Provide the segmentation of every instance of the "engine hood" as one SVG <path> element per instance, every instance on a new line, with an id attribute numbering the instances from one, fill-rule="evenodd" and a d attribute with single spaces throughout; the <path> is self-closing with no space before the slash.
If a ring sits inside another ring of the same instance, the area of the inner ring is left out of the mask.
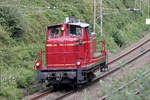
<path id="1" fill-rule="evenodd" d="M 71 36 L 73 37 L 67 36 L 66 37 L 62 37 L 58 38 L 60 37 L 56 38 L 53 38 L 47 41 L 47 43 L 66 43 L 66 41 L 71 42 L 77 42 L 81 39 L 76 37 Z"/>
<path id="2" fill-rule="evenodd" d="M 46 56 L 47 54 L 46 60 L 47 58 L 47 67 L 50 68 L 59 68 L 64 67 L 66 66 L 67 68 L 73 66 L 71 67 L 75 66 L 79 58 L 79 53 L 80 49 L 79 40 L 80 40 L 79 38 L 71 37 L 62 37 L 60 38 L 54 38 L 48 41 L 47 40 L 46 47 L 46 54 L 47 52 Z"/>

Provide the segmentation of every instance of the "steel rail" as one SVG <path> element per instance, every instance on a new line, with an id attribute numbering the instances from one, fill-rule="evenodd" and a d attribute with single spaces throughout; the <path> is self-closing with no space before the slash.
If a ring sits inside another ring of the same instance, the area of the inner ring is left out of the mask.
<path id="1" fill-rule="evenodd" d="M 148 39 L 136 47 L 127 52 L 128 53 L 123 54 L 110 62 L 108 62 L 108 66 L 109 65 L 119 60 L 125 56 L 131 53 L 145 44 L 150 41 L 150 38 Z"/>
<path id="2" fill-rule="evenodd" d="M 49 94 L 53 92 L 53 90 L 48 90 L 46 91 L 45 91 L 34 97 L 29 100 L 36 100 Z"/>
<path id="3" fill-rule="evenodd" d="M 124 84 L 119 87 L 120 88 L 114 89 L 113 93 L 112 91 L 113 94 L 120 91 L 124 89 L 128 86 L 132 84 L 136 81 L 140 79 L 137 77 L 133 79 L 127 83 Z M 150 72 L 150 68 L 148 71 L 143 72 L 142 76 L 144 77 L 145 75 L 147 78 L 146 74 L 147 76 Z M 103 96 L 98 100 L 107 100 L 105 99 L 109 96 L 107 95 Z M 138 90 L 137 90 L 133 93 L 136 95 L 137 95 L 141 92 Z"/>
<path id="4" fill-rule="evenodd" d="M 123 67 L 118 67 L 113 69 L 109 72 L 107 72 L 101 75 L 100 75 L 90 83 L 89 83 L 86 85 L 82 87 L 72 91 L 66 93 L 61 96 L 58 97 L 54 100 L 60 100 L 76 92 L 76 91 L 80 91 L 89 86 L 98 81 L 100 80 L 98 79 L 102 79 L 115 72 L 122 68 Z M 148 39 L 136 47 L 132 49 L 126 53 L 118 57 L 107 64 L 108 65 L 109 65 L 117 61 L 131 53 L 137 49 L 141 47 L 145 44 L 150 41 L 150 39 Z M 147 50 L 143 52 L 143 53 L 132 59 L 124 64 L 122 65 L 124 66 L 130 63 L 131 63 L 142 56 L 150 51 L 150 49 Z"/>

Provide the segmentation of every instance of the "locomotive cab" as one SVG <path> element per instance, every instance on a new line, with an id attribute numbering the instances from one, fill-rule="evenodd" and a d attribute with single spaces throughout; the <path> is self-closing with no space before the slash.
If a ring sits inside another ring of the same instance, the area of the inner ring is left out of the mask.
<path id="1" fill-rule="evenodd" d="M 35 62 L 35 66 L 37 70 L 37 78 L 39 82 L 49 81 L 49 85 L 62 84 L 66 84 L 70 83 L 75 84 L 82 84 L 87 82 L 93 78 L 95 70 L 100 69 L 101 71 L 105 71 L 102 69 L 107 68 L 106 63 L 106 55 L 105 44 L 103 41 L 103 45 L 100 47 L 103 48 L 100 53 L 96 52 L 96 35 L 95 33 L 91 33 L 89 29 L 89 24 L 85 23 L 77 22 L 70 22 L 66 23 L 49 26 L 48 27 L 48 28 L 46 40 L 46 48 L 45 52 L 46 58 L 46 65 L 42 65 L 42 61 L 43 60 L 39 59 Z"/>

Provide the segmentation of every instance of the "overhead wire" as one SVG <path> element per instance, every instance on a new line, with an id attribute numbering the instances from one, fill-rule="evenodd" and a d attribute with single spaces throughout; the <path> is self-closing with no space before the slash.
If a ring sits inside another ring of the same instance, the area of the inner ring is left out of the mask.
<path id="1" fill-rule="evenodd" d="M 4 53 L 8 50 L 9 52 L 10 50 L 11 49 L 11 51 L 15 52 L 26 51 L 24 50 L 29 50 L 38 49 L 36 50 L 41 49 L 43 49 L 41 47 L 37 47 L 29 48 L 31 47 L 27 48 L 24 48 L 20 49 L 12 50 L 13 48 L 10 48 L 0 49 L 0 53 Z"/>
<path id="2" fill-rule="evenodd" d="M 0 5 L 0 6 L 13 7 L 28 8 L 37 9 L 56 9 L 56 7 L 54 6 L 41 7 L 31 6 L 19 5 L 14 5 L 8 4 L 6 5 Z"/>
<path id="3" fill-rule="evenodd" d="M 147 0 L 148 8 L 148 18 L 150 18 L 149 13 L 150 15 L 149 6 L 150 6 L 149 2 L 150 4 L 149 0 Z"/>
<path id="4" fill-rule="evenodd" d="M 57 5 L 57 6 L 47 6 L 47 7 L 39 7 L 39 6 L 26 6 L 26 5 L 20 5 L 20 4 L 19 5 L 18 4 L 13 5 L 8 3 L 6 4 L 5 3 L 3 5 L 0 5 L 0 6 L 6 6 L 7 7 L 7 6 L 11 6 L 11 7 L 20 7 L 20 8 L 31 8 L 31 9 L 56 9 L 57 8 L 75 7 L 75 6 L 78 6 L 78 7 L 81 6 L 80 4 L 74 4 L 74 6 L 73 5 L 63 5 L 63 6 Z M 103 10 L 119 10 L 119 9 L 114 9 L 114 8 L 103 8 Z M 127 9 L 124 9 L 124 10 L 130 10 L 131 9 L 139 10 L 135 8 L 127 8 Z M 90 5 L 87 7 L 86 8 L 91 8 L 92 7 L 92 5 Z M 123 9 L 122 10 L 123 10 Z"/>

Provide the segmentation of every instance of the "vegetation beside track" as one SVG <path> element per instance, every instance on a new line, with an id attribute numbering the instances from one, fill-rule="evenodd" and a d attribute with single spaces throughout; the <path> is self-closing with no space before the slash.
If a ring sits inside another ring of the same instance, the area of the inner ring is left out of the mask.
<path id="1" fill-rule="evenodd" d="M 147 74 L 143 76 L 144 72 L 149 70 L 150 63 L 148 63 L 148 64 L 141 68 L 140 68 L 132 73 L 129 74 L 125 76 L 118 80 L 114 80 L 110 78 L 109 77 L 108 82 L 100 81 L 100 83 L 102 87 L 103 88 L 101 92 L 96 94 L 99 98 L 102 96 L 107 95 L 107 98 L 105 99 L 112 100 L 125 100 L 123 99 L 127 100 L 125 99 L 132 100 L 147 100 L 149 99 L 149 95 L 148 95 L 150 92 L 150 88 L 149 84 L 150 80 L 149 75 L 150 77 L 150 73 Z M 126 85 L 128 86 L 124 89 L 120 91 L 113 93 L 113 91 L 119 88 L 119 87 L 128 83 L 132 81 L 131 80 L 135 79 L 136 78 L 138 79 L 132 84 Z M 140 93 L 141 94 L 137 95 L 134 93 L 136 92 L 139 91 Z M 87 96 L 86 98 L 88 98 Z"/>
<path id="2" fill-rule="evenodd" d="M 79 19 L 84 22 L 90 23 L 92 27 L 93 17 L 93 1 L 91 0 L 43 0 L 0 0 L 0 46 L 1 44 L 0 51 L 0 75 L 1 79 L 0 84 L 1 87 L 0 98 L 12 100 L 16 100 L 24 96 L 24 91 L 31 85 L 35 83 L 35 72 L 33 66 L 33 62 L 37 52 L 44 49 L 45 44 L 46 28 L 47 25 L 55 24 L 64 22 L 65 17 L 72 15 L 75 15 L 76 19 Z M 121 47 L 123 47 L 132 43 L 143 37 L 148 30 L 148 26 L 144 24 L 147 16 L 147 8 L 145 3 L 142 4 L 142 12 L 137 11 L 135 12 L 125 11 L 124 9 L 130 8 L 134 8 L 134 0 L 124 0 L 122 3 L 121 0 L 104 0 L 104 7 L 107 8 L 120 9 L 118 14 L 114 14 L 104 15 L 104 26 L 103 28 L 105 36 L 106 44 L 108 51 L 115 53 Z M 98 46 L 101 39 L 99 32 L 100 27 L 97 26 L 96 32 L 97 33 L 97 38 Z M 56 9 L 46 9 L 50 6 L 56 6 Z M 104 13 L 110 13 L 115 12 L 112 10 L 106 11 L 105 9 Z M 99 19 L 96 24 L 99 24 Z M 98 48 L 99 50 L 99 45 Z"/>

